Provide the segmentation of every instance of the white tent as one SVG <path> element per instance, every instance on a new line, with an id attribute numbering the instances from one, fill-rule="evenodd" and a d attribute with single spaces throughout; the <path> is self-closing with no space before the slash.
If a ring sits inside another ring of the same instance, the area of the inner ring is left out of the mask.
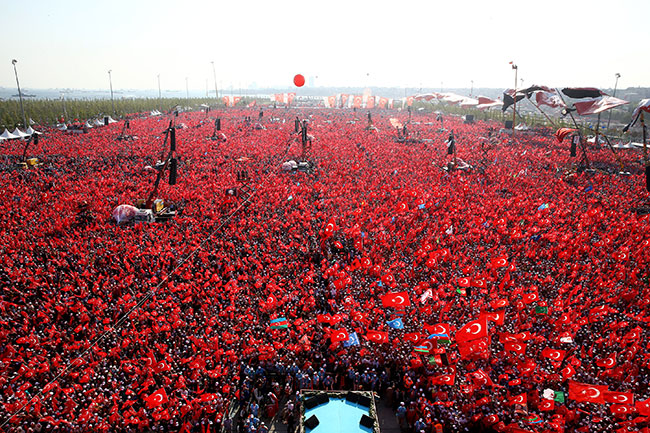
<path id="1" fill-rule="evenodd" d="M 16 127 L 12 133 L 12 134 L 17 136 L 20 138 L 25 138 L 30 136 L 30 135 L 23 132 L 18 128 Z"/>
<path id="2" fill-rule="evenodd" d="M 57 124 L 57 129 L 61 130 L 59 131 L 63 131 L 67 130 L 67 125 L 63 123 L 61 124 Z"/>
<path id="3" fill-rule="evenodd" d="M 35 134 L 39 135 L 43 134 L 42 133 L 33 129 L 31 125 L 30 125 L 28 129 L 25 132 L 26 134 L 31 135 Z"/>
<path id="4" fill-rule="evenodd" d="M 104 123 L 98 119 L 95 119 L 93 123 L 96 126 L 104 126 Z"/>
<path id="5" fill-rule="evenodd" d="M 117 121 L 113 119 L 111 119 L 113 118 L 109 116 L 108 118 L 108 122 L 109 124 L 113 123 L 117 123 Z"/>
<path id="6" fill-rule="evenodd" d="M 10 132 L 5 128 L 4 132 L 0 135 L 0 138 L 5 139 L 15 139 L 20 138 L 19 136 L 15 135 Z"/>
<path id="7" fill-rule="evenodd" d="M 93 124 L 92 126 L 88 120 L 85 123 L 84 127 L 87 128 L 93 128 Z"/>

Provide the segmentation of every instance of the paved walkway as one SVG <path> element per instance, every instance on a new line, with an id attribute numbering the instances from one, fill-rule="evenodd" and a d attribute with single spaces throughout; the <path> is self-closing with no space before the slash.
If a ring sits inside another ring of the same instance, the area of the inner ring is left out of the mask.
<path id="1" fill-rule="evenodd" d="M 390 407 L 386 407 L 380 400 L 377 405 L 377 411 L 380 427 L 380 433 L 400 433 L 400 430 L 395 413 Z"/>

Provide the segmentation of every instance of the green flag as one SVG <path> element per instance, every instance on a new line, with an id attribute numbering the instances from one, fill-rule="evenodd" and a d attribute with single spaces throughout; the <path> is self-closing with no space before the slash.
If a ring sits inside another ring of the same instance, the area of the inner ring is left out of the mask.
<path id="1" fill-rule="evenodd" d="M 554 394 L 554 399 L 556 402 L 563 403 L 565 402 L 564 396 L 564 392 L 560 391 L 555 391 Z"/>
<path id="2" fill-rule="evenodd" d="M 538 314 L 548 314 L 548 307 L 544 306 L 545 307 L 537 306 L 535 308 L 535 312 Z"/>

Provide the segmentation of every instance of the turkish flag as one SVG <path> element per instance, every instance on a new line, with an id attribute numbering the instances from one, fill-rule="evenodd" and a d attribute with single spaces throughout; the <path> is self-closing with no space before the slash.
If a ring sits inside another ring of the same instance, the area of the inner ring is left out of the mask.
<path id="1" fill-rule="evenodd" d="M 436 385 L 454 385 L 455 383 L 455 375 L 453 374 L 445 374 L 434 377 L 430 380 L 431 384 Z"/>
<path id="2" fill-rule="evenodd" d="M 503 256 L 492 259 L 490 266 L 495 269 L 497 268 L 506 267 L 508 264 L 507 258 Z"/>
<path id="3" fill-rule="evenodd" d="M 546 358 L 548 358 L 552 360 L 557 362 L 561 362 L 564 358 L 567 351 L 548 348 L 545 348 L 542 352 L 541 355 Z"/>
<path id="4" fill-rule="evenodd" d="M 418 333 L 407 333 L 405 334 L 404 335 L 404 340 L 409 341 L 414 343 L 418 343 L 422 338 L 420 334 Z"/>
<path id="5" fill-rule="evenodd" d="M 470 287 L 471 285 L 471 281 L 469 278 L 465 277 L 461 278 L 460 277 L 457 281 L 457 284 L 461 287 Z"/>
<path id="6" fill-rule="evenodd" d="M 510 405 L 516 405 L 514 404 L 521 405 L 527 405 L 527 393 L 523 393 L 509 399 L 507 403 Z"/>
<path id="7" fill-rule="evenodd" d="M 163 387 L 144 399 L 146 403 L 148 408 L 151 409 L 161 405 L 168 402 L 168 397 Z"/>
<path id="8" fill-rule="evenodd" d="M 537 293 L 530 293 L 522 296 L 522 300 L 525 304 L 529 304 L 533 302 L 539 301 L 539 297 L 538 297 Z"/>
<path id="9" fill-rule="evenodd" d="M 498 415 L 493 414 L 483 418 L 484 421 L 486 425 L 490 426 L 495 424 L 499 422 L 499 420 Z"/>
<path id="10" fill-rule="evenodd" d="M 503 308 L 509 305 L 509 303 L 507 299 L 500 299 L 498 300 L 492 301 L 490 304 L 491 307 L 495 309 Z"/>
<path id="11" fill-rule="evenodd" d="M 561 370 L 563 380 L 565 380 L 569 378 L 574 376 L 576 374 L 576 370 L 573 366 L 569 364 Z"/>
<path id="12" fill-rule="evenodd" d="M 476 355 L 480 355 L 479 357 L 488 359 L 489 355 L 489 338 L 480 338 L 482 339 L 470 340 L 472 341 L 458 342 L 457 348 L 462 359 L 467 359 L 471 358 Z"/>
<path id="13" fill-rule="evenodd" d="M 388 293 L 382 296 L 382 307 L 405 307 L 411 305 L 409 297 L 408 292 L 404 291 L 405 292 L 400 292 Z"/>
<path id="14" fill-rule="evenodd" d="M 387 343 L 389 342 L 388 337 L 388 333 L 383 331 L 367 330 L 366 336 L 364 337 L 370 341 L 377 343 Z"/>
<path id="15" fill-rule="evenodd" d="M 587 402 L 604 404 L 605 402 L 604 395 L 608 390 L 606 386 L 593 385 L 585 384 L 573 381 L 569 381 L 569 398 L 579 402 Z"/>
<path id="16" fill-rule="evenodd" d="M 514 352 L 520 355 L 525 355 L 526 347 L 528 346 L 524 343 L 512 342 L 507 342 L 505 343 L 504 344 L 504 350 L 507 351 Z"/>
<path id="17" fill-rule="evenodd" d="M 604 394 L 604 398 L 606 402 L 611 403 L 626 405 L 634 405 L 634 394 L 630 392 L 606 391 Z"/>
<path id="18" fill-rule="evenodd" d="M 348 330 L 342 329 L 338 330 L 334 330 L 330 336 L 331 342 L 334 343 L 342 341 L 346 341 L 349 339 L 349 335 L 347 331 Z"/>
<path id="19" fill-rule="evenodd" d="M 457 332 L 455 337 L 457 342 L 469 341 L 480 338 L 485 338 L 488 336 L 487 331 L 487 322 L 486 318 L 482 318 L 468 323 L 464 326 Z"/>
<path id="20" fill-rule="evenodd" d="M 467 376 L 475 385 L 480 386 L 486 385 L 488 386 L 492 386 L 494 385 L 491 379 L 482 369 L 477 369 L 479 370 L 467 374 Z"/>
<path id="21" fill-rule="evenodd" d="M 596 365 L 600 367 L 607 368 L 612 368 L 616 366 L 616 353 L 612 353 L 610 356 L 604 359 L 600 360 L 596 360 Z"/>
<path id="22" fill-rule="evenodd" d="M 156 363 L 153 368 L 155 373 L 159 374 L 160 373 L 171 370 L 170 366 L 167 362 L 163 360 Z"/>
<path id="23" fill-rule="evenodd" d="M 630 406 L 617 404 L 614 404 L 609 407 L 613 415 L 626 415 L 635 412 L 635 410 L 634 406 Z"/>
<path id="24" fill-rule="evenodd" d="M 486 288 L 487 286 L 485 280 L 481 279 L 472 279 L 471 282 L 471 286 L 477 288 Z"/>
<path id="25" fill-rule="evenodd" d="M 539 403 L 537 408 L 541 411 L 553 411 L 554 409 L 554 400 L 550 400 L 542 399 Z"/>
<path id="26" fill-rule="evenodd" d="M 440 323 L 439 324 L 433 325 L 426 325 L 426 323 L 423 327 L 428 334 L 446 335 L 449 336 L 450 334 L 450 324 Z"/>
<path id="27" fill-rule="evenodd" d="M 331 320 L 331 316 L 326 314 L 327 315 L 319 315 L 321 314 L 317 315 L 317 322 L 322 323 L 327 323 L 329 324 Z"/>
<path id="28" fill-rule="evenodd" d="M 485 318 L 486 320 L 491 321 L 500 326 L 504 325 L 505 314 L 503 310 L 502 311 L 492 312 L 481 313 L 480 318 L 481 319 Z"/>
<path id="29" fill-rule="evenodd" d="M 635 406 L 639 414 L 645 416 L 650 416 L 650 399 L 649 399 L 641 401 L 636 401 Z"/>

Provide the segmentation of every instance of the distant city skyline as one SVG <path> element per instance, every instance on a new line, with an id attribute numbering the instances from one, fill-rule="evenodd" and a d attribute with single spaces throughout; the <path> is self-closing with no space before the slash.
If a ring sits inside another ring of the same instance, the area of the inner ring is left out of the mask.
<path id="1" fill-rule="evenodd" d="M 604 1 L 575 1 L 519 2 L 512 0 L 449 2 L 408 1 L 390 5 L 368 1 L 346 2 L 250 1 L 218 3 L 188 0 L 182 3 L 160 0 L 96 2 L 35 0 L 28 3 L 8 2 L 3 7 L 5 33 L 12 36 L 0 39 L 0 87 L 16 88 L 11 60 L 15 58 L 23 89 L 71 88 L 78 89 L 108 89 L 108 70 L 112 71 L 113 89 L 156 89 L 159 74 L 162 91 L 185 91 L 186 81 L 192 91 L 214 91 L 213 60 L 220 93 L 241 88 L 290 88 L 294 74 L 303 73 L 311 86 L 348 87 L 470 88 L 505 88 L 514 86 L 514 76 L 508 62 L 515 61 L 525 85 L 614 87 L 615 74 L 620 72 L 619 88 L 650 87 L 650 78 L 646 72 L 650 62 L 642 50 L 650 36 L 644 19 L 650 14 L 650 2 L 640 0 Z"/>

